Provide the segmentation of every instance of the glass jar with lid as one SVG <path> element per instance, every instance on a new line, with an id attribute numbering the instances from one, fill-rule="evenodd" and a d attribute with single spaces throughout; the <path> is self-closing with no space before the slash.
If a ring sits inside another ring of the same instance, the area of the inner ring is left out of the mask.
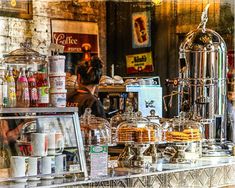
<path id="1" fill-rule="evenodd" d="M 85 145 L 111 145 L 111 130 L 109 122 L 105 119 L 103 118 L 97 117 L 91 114 L 91 109 L 89 108 L 88 107 L 85 111 L 84 115 L 80 118 L 81 128 L 83 139 Z"/>
<path id="2" fill-rule="evenodd" d="M 32 66 L 33 70 L 37 71 L 39 67 L 37 66 L 47 65 L 46 59 L 45 61 L 46 56 L 41 54 L 38 52 L 32 49 L 31 50 L 32 42 L 31 44 L 31 39 L 27 38 L 25 42 L 20 44 L 20 48 L 13 51 L 7 54 L 3 55 L 4 59 L 3 58 L 3 63 L 13 67 L 15 67 L 16 70 L 19 70 L 19 68 L 24 67 L 28 68 Z"/>

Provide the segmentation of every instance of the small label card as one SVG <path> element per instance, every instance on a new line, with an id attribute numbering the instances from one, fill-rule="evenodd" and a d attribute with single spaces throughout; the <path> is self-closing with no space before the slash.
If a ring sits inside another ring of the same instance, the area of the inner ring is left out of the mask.
<path id="1" fill-rule="evenodd" d="M 108 172 L 108 146 L 91 146 L 90 149 L 91 167 L 90 176 L 94 178 L 96 178 L 100 176 L 106 176 Z"/>

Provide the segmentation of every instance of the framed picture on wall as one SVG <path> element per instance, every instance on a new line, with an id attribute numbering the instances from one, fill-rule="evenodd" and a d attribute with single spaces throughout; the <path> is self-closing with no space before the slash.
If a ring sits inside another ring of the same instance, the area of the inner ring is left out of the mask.
<path id="1" fill-rule="evenodd" d="M 136 12 L 132 14 L 132 48 L 151 47 L 151 16 L 150 11 L 145 11 L 143 12 Z"/>
<path id="2" fill-rule="evenodd" d="M 27 19 L 31 19 L 33 15 L 32 14 L 32 0 L 0 0 L 0 16 L 14 17 L 18 18 Z"/>

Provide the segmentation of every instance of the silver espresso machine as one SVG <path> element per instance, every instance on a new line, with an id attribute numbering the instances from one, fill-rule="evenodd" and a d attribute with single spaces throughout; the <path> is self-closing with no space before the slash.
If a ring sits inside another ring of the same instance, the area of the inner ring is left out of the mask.
<path id="1" fill-rule="evenodd" d="M 207 19 L 207 12 L 210 5 L 207 5 L 201 17 L 201 22 L 198 28 L 188 33 L 186 37 L 179 47 L 179 77 L 173 82 L 175 86 L 178 86 L 178 111 L 185 111 L 190 113 L 193 119 L 195 119 L 203 124 L 203 132 L 204 148 L 203 153 L 204 155 L 213 156 L 223 155 L 227 154 L 227 148 L 226 144 L 227 136 L 226 129 L 227 131 L 227 112 L 226 114 L 227 102 L 226 94 L 227 90 L 226 80 L 227 68 L 227 52 L 226 45 L 222 37 L 215 31 L 206 28 Z"/>

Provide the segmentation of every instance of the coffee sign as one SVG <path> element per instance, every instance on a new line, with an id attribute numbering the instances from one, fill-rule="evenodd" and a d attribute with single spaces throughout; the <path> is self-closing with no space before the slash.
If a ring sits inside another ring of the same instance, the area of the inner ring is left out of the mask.
<path id="1" fill-rule="evenodd" d="M 129 55 L 126 56 L 127 68 L 127 72 L 128 74 L 148 72 L 153 72 L 154 69 L 153 64 L 152 57 L 152 53 L 150 52 L 146 52 L 148 53 L 145 53 Z"/>
<path id="2" fill-rule="evenodd" d="M 64 52 L 80 53 L 82 50 L 81 48 L 84 43 L 89 43 L 91 46 L 91 52 L 94 53 L 98 53 L 98 46 L 97 35 L 93 34 L 87 34 L 73 33 L 57 32 L 53 32 L 53 43 L 61 45 L 65 46 L 64 47 Z"/>

